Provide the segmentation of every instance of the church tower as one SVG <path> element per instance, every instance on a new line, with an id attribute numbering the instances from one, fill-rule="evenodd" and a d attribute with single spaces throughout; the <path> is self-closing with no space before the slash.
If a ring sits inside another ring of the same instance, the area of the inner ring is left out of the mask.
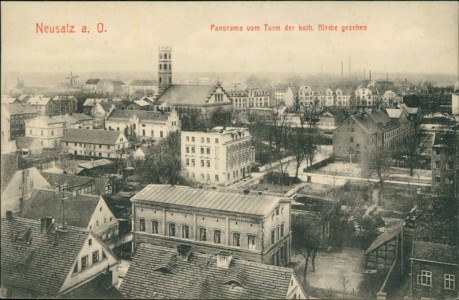
<path id="1" fill-rule="evenodd" d="M 162 88 L 164 88 L 172 84 L 172 80 L 171 57 L 171 47 L 167 46 L 161 46 L 160 48 L 159 46 L 158 75 L 158 85 Z"/>

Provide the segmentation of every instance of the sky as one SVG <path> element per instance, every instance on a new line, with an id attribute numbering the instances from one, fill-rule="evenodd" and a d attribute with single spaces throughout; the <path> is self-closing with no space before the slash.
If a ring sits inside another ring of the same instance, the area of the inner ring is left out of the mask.
<path id="1" fill-rule="evenodd" d="M 365 69 L 377 72 L 429 73 L 458 74 L 458 38 L 459 2 L 446 2 L 228 2 L 71 2 L 1 2 L 1 49 L 2 72 L 45 72 L 148 71 L 157 72 L 158 46 L 167 45 L 172 47 L 173 67 L 174 72 L 278 72 L 311 73 L 325 72 L 339 74 L 344 60 L 344 71 L 348 73 L 348 60 L 351 59 L 351 72 L 361 72 Z M 37 23 L 50 26 L 74 25 L 76 33 L 36 33 Z M 243 32 L 217 32 L 210 29 L 212 24 L 219 26 L 243 26 Z M 366 31 L 341 32 L 342 25 L 360 25 L 368 27 Z M 339 32 L 317 31 L 318 24 L 337 25 Z M 278 25 L 282 29 L 278 32 L 263 31 L 263 24 Z M 298 24 L 311 24 L 316 31 L 298 32 Z M 245 26 L 258 25 L 262 27 L 260 32 L 248 32 Z M 97 33 L 96 23 L 103 23 L 105 32 Z M 80 33 L 82 25 L 87 25 L 91 33 Z M 293 32 L 283 30 L 285 25 L 296 26 Z"/>

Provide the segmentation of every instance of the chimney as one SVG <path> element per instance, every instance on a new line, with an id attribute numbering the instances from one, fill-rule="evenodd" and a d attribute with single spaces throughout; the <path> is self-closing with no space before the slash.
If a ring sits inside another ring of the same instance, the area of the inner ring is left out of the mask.
<path id="1" fill-rule="evenodd" d="M 232 259 L 232 252 L 226 251 L 221 251 L 217 253 L 217 267 L 222 268 L 228 269 L 230 266 Z"/>
<path id="2" fill-rule="evenodd" d="M 10 221 L 13 219 L 12 211 L 6 211 L 6 218 L 9 222 Z"/>
<path id="3" fill-rule="evenodd" d="M 183 260 L 188 261 L 189 258 L 191 254 L 191 247 L 190 245 L 186 245 L 180 244 L 182 245 L 177 245 L 177 252 L 178 256 L 182 258 Z"/>
<path id="4" fill-rule="evenodd" d="M 53 222 L 53 219 L 50 217 L 44 217 L 40 219 L 41 223 L 41 233 L 47 233 L 47 232 L 51 226 Z"/>

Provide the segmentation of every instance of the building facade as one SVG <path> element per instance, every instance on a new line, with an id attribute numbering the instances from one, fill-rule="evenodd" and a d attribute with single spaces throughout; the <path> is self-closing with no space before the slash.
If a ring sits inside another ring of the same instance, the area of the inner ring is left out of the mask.
<path id="1" fill-rule="evenodd" d="M 133 218 L 133 242 L 134 252 L 140 243 L 174 247 L 180 244 L 187 244 L 200 251 L 211 254 L 215 254 L 222 250 L 227 250 L 232 252 L 235 258 L 244 259 L 267 264 L 286 266 L 290 261 L 291 255 L 290 200 L 270 195 L 247 195 L 234 193 L 211 191 L 180 186 L 158 185 L 151 184 L 131 198 Z"/>
<path id="2" fill-rule="evenodd" d="M 206 184 L 221 185 L 229 185 L 245 178 L 250 174 L 250 168 L 255 160 L 255 154 L 252 145 L 252 137 L 248 129 L 244 128 L 228 127 L 216 127 L 206 132 L 182 132 L 181 137 L 181 161 L 187 176 L 190 180 Z"/>
<path id="3" fill-rule="evenodd" d="M 23 105 L 15 104 L 11 104 L 9 105 L 2 105 L 2 140 L 8 141 L 9 140 L 14 140 L 18 137 L 25 136 L 26 128 L 26 121 L 35 117 L 39 115 L 39 111 L 35 108 Z M 5 145 L 3 142 L 1 146 Z"/>
<path id="4" fill-rule="evenodd" d="M 59 145 L 60 141 L 65 134 L 67 129 L 72 128 L 77 128 L 80 126 L 78 121 L 74 118 L 68 115 L 62 116 L 40 116 L 30 119 L 25 122 L 26 128 L 26 137 L 33 138 L 42 141 L 43 147 L 48 148 L 53 148 Z"/>
<path id="5" fill-rule="evenodd" d="M 129 144 L 127 138 L 120 132 L 104 130 L 88 129 L 68 129 L 61 140 L 61 145 L 66 153 L 74 155 L 74 157 L 85 156 L 83 157 L 104 158 L 120 158 L 124 153 L 128 147 Z"/>
<path id="6" fill-rule="evenodd" d="M 56 103 L 57 110 L 59 115 L 71 114 L 76 113 L 78 108 L 77 109 L 78 100 L 73 96 L 57 96 L 51 99 Z"/>
<path id="7" fill-rule="evenodd" d="M 434 142 L 432 148 L 431 160 L 432 164 L 431 170 L 432 172 L 432 192 L 436 194 L 459 196 L 459 135 L 455 132 L 448 133 L 435 133 Z"/>
<path id="8" fill-rule="evenodd" d="M 174 111 L 169 113 L 138 110 L 123 110 L 115 109 L 110 114 L 105 121 L 105 130 L 123 132 L 126 137 L 144 142 L 151 141 L 157 141 L 165 138 L 172 132 L 179 132 L 181 128 L 181 124 L 178 114 Z"/>
<path id="9" fill-rule="evenodd" d="M 40 115 L 45 116 L 54 116 L 59 114 L 59 108 L 56 103 L 50 97 L 38 96 L 34 96 L 30 98 L 29 98 L 27 102 L 27 105 L 35 109 L 39 112 Z"/>

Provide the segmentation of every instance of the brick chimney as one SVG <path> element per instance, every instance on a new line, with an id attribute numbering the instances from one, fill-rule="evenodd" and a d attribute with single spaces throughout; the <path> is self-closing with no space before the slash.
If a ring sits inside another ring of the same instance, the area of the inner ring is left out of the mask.
<path id="1" fill-rule="evenodd" d="M 217 253 L 217 267 L 222 268 L 228 269 L 230 266 L 232 259 L 232 252 L 226 251 L 221 251 Z"/>

